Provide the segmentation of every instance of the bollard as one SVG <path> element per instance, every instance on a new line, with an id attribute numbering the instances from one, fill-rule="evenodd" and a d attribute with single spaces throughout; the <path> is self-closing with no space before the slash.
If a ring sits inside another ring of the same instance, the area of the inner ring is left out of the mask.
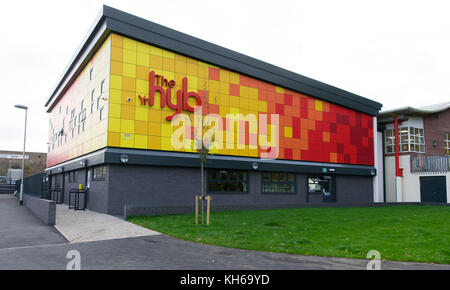
<path id="1" fill-rule="evenodd" d="M 195 224 L 198 224 L 198 201 L 199 197 L 197 194 L 195 197 Z"/>
<path id="2" fill-rule="evenodd" d="M 210 204 L 212 197 L 210 196 L 208 196 L 206 197 L 207 201 L 207 225 L 209 225 L 210 221 Z"/>

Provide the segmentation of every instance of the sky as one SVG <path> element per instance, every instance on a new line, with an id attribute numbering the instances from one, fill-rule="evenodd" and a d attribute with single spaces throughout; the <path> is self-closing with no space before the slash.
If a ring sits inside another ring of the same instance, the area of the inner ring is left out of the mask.
<path id="1" fill-rule="evenodd" d="M 406 106 L 421 106 L 450 101 L 450 1 L 361 1 L 331 0 L 295 1 L 283 0 L 273 1 L 231 0 L 223 1 L 201 0 L 178 1 L 172 0 L 156 1 L 152 0 L 102 1 L 93 0 L 23 1 L 18 0 L 3 2 L 0 14 L 1 44 L 0 49 L 0 83 L 1 87 L 0 124 L 0 150 L 22 150 L 24 127 L 24 110 L 14 108 L 15 103 L 29 106 L 28 114 L 26 151 L 47 152 L 49 119 L 44 105 L 73 55 L 96 18 L 103 4 L 113 7 L 196 37 L 376 101 L 383 104 L 383 110 Z"/>

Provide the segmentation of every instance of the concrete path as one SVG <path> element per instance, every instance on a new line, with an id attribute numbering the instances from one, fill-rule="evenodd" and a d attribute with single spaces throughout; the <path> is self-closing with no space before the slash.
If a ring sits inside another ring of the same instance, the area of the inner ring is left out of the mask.
<path id="1" fill-rule="evenodd" d="M 109 215 L 87 210 L 76 210 L 78 211 L 69 210 L 67 205 L 57 205 L 56 214 L 56 228 L 70 243 L 93 241 L 138 237 L 145 236 L 158 235 L 159 233 L 125 221 L 119 218 Z"/>
<path id="2" fill-rule="evenodd" d="M 46 225 L 34 216 L 29 209 L 24 206 L 20 206 L 17 198 L 10 194 L 2 194 L 0 197 L 0 249 L 9 248 L 31 246 L 65 243 L 68 241 L 54 228 Z"/>

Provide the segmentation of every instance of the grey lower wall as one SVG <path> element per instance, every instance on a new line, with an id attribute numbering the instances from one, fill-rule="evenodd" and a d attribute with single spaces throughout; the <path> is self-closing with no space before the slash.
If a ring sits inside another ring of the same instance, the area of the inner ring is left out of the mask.
<path id="1" fill-rule="evenodd" d="M 24 194 L 23 197 L 23 205 L 29 208 L 32 213 L 46 224 L 50 226 L 54 226 L 56 221 L 56 205 L 54 201 L 42 199 L 30 195 Z"/>
<path id="2" fill-rule="evenodd" d="M 91 187 L 90 198 L 95 194 L 107 196 L 107 213 L 117 215 L 139 215 L 139 213 L 147 215 L 177 213 L 188 213 L 194 211 L 195 195 L 201 193 L 200 176 L 200 170 L 194 168 L 145 166 L 109 165 L 108 172 L 109 179 L 106 191 L 99 188 L 95 193 Z M 309 195 L 309 202 L 307 196 L 307 174 L 296 174 L 296 194 L 267 194 L 261 192 L 261 184 L 262 174 L 258 171 L 251 171 L 249 175 L 248 193 L 242 194 L 212 194 L 212 210 L 254 209 L 296 207 L 314 204 L 318 205 L 323 204 L 322 197 L 318 195 Z M 373 178 L 369 177 L 349 176 L 336 176 L 336 205 L 358 204 L 373 203 L 373 193 L 372 186 Z"/>

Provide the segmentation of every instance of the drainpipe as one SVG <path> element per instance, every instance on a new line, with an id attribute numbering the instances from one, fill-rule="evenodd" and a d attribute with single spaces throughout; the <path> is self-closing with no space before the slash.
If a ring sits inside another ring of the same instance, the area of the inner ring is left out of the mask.
<path id="1" fill-rule="evenodd" d="M 402 194 L 402 185 L 403 169 L 400 168 L 399 163 L 399 134 L 398 125 L 399 121 L 397 116 L 394 116 L 394 124 L 395 144 L 395 169 L 396 175 L 395 180 L 396 198 L 397 202 L 401 202 L 403 201 Z"/>

